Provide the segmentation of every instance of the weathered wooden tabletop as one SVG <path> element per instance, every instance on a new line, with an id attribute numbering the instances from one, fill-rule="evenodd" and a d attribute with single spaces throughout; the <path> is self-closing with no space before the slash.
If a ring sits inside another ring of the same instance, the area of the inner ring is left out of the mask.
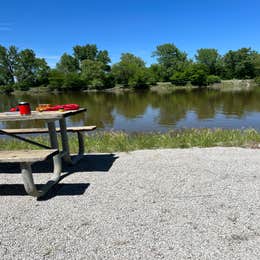
<path id="1" fill-rule="evenodd" d="M 32 111 L 31 115 L 24 115 L 22 116 L 18 113 L 20 112 L 1 112 L 0 115 L 0 122 L 3 121 L 16 121 L 35 120 L 57 120 L 73 115 L 86 111 L 86 109 L 85 108 L 81 108 L 77 110 L 71 110 L 62 112 L 56 111 L 43 111 L 45 112 Z"/>

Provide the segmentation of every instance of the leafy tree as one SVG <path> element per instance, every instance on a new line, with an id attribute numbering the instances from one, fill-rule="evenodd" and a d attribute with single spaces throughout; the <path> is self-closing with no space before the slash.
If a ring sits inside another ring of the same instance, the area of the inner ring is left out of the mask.
<path id="1" fill-rule="evenodd" d="M 49 81 L 48 80 L 50 69 L 50 68 L 45 60 L 46 59 L 40 58 L 36 58 L 35 63 L 35 73 L 34 71 L 35 79 L 35 86 L 46 85 L 47 85 Z"/>
<path id="2" fill-rule="evenodd" d="M 220 83 L 221 81 L 220 77 L 219 77 L 215 75 L 211 75 L 207 76 L 207 83 L 208 85 L 216 83 Z"/>
<path id="3" fill-rule="evenodd" d="M 88 44 L 83 46 L 77 45 L 73 47 L 74 53 L 74 57 L 78 60 L 79 64 L 84 60 L 92 60 L 92 61 L 96 60 L 96 55 L 97 57 L 98 51 L 97 46 L 94 44 Z"/>
<path id="4" fill-rule="evenodd" d="M 185 72 L 175 72 L 171 78 L 170 79 L 173 84 L 177 86 L 184 86 L 188 83 L 189 79 L 186 74 Z"/>
<path id="5" fill-rule="evenodd" d="M 202 64 L 192 64 L 186 69 L 184 73 L 189 80 L 192 85 L 197 86 L 206 86 L 207 84 L 208 69 L 206 65 Z"/>
<path id="6" fill-rule="evenodd" d="M 8 65 L 7 56 L 7 49 L 3 46 L 0 45 L 0 85 L 5 85 L 9 83 L 11 79 L 11 75 L 8 72 L 8 68 L 7 63 Z"/>
<path id="7" fill-rule="evenodd" d="M 128 85 L 137 89 L 142 88 L 143 88 L 147 87 L 150 82 L 150 80 L 148 72 L 146 68 L 140 68 L 129 78 Z"/>
<path id="8" fill-rule="evenodd" d="M 8 49 L 3 46 L 0 45 L 0 84 L 6 85 L 13 84 L 15 81 L 15 69 L 17 65 L 18 55 L 18 51 L 16 47 L 14 46 L 10 46 Z"/>
<path id="9" fill-rule="evenodd" d="M 186 53 L 179 50 L 175 45 L 170 43 L 165 43 L 167 44 L 160 45 L 156 47 L 156 51 L 154 51 L 152 56 L 157 58 L 158 63 L 163 66 L 162 67 L 164 72 L 163 79 L 164 81 L 168 81 L 172 75 L 176 72 L 182 72 L 187 66 L 189 64 Z"/>
<path id="10" fill-rule="evenodd" d="M 83 88 L 85 84 L 85 83 L 81 78 L 81 77 L 78 73 L 72 72 L 70 73 L 68 73 L 64 74 L 64 78 L 62 87 L 65 89 L 74 90 L 78 90 Z"/>
<path id="11" fill-rule="evenodd" d="M 105 74 L 105 73 L 103 69 L 103 63 L 99 61 L 87 60 L 83 60 L 82 64 L 81 73 L 81 77 L 85 84 L 90 87 L 93 88 L 98 87 L 96 88 L 101 88 L 104 86 Z"/>
<path id="12" fill-rule="evenodd" d="M 79 70 L 79 66 L 78 62 L 76 58 L 72 56 L 67 54 L 68 53 L 64 53 L 61 57 L 59 62 L 56 66 L 56 68 L 60 71 L 64 73 L 74 73 L 78 71 Z"/>
<path id="13" fill-rule="evenodd" d="M 26 49 L 24 50 L 23 50 L 19 53 L 15 73 L 17 81 L 17 86 L 22 89 L 31 87 L 43 82 L 47 76 L 49 69 L 45 60 L 36 58 L 34 51 L 30 49 Z"/>
<path id="14" fill-rule="evenodd" d="M 108 65 L 111 61 L 110 56 L 109 58 L 108 51 L 106 50 L 102 50 L 104 51 L 99 51 L 96 57 L 96 61 L 98 61 L 104 64 L 104 70 L 106 71 L 110 71 L 110 66 Z"/>
<path id="15" fill-rule="evenodd" d="M 16 68 L 16 75 L 18 83 L 25 83 L 29 85 L 30 86 L 32 86 L 34 82 L 34 70 L 36 58 L 34 53 L 33 50 L 27 49 L 20 51 L 18 58 L 18 62 Z"/>
<path id="16" fill-rule="evenodd" d="M 192 74 L 190 77 L 190 81 L 192 85 L 197 86 L 206 86 L 207 84 L 207 73 L 206 75 L 205 71 L 201 70 L 197 70 L 196 73 Z"/>
<path id="17" fill-rule="evenodd" d="M 56 69 L 52 69 L 49 74 L 49 88 L 53 90 L 55 89 L 57 90 L 61 90 L 64 84 L 65 76 L 66 75 L 62 72 Z"/>
<path id="18" fill-rule="evenodd" d="M 123 53 L 121 56 L 120 62 L 117 63 L 112 66 L 112 73 L 114 76 L 117 83 L 122 84 L 125 86 L 129 86 L 133 87 L 142 86 L 146 85 L 149 77 L 148 72 L 145 66 L 145 62 L 140 58 L 130 53 Z"/>
<path id="19" fill-rule="evenodd" d="M 84 78 L 88 84 L 93 87 L 94 85 L 100 87 L 102 84 L 104 87 L 104 82 L 106 82 L 110 81 L 110 79 L 105 73 L 110 72 L 111 66 L 110 68 L 109 64 L 111 61 L 107 50 L 98 50 L 97 46 L 94 44 L 86 44 L 88 45 L 80 46 L 78 45 L 73 47 L 74 52 L 74 56 L 79 65 L 80 71 L 81 69 L 82 78 Z M 97 78 L 93 78 L 95 67 L 99 70 L 95 73 L 98 75 Z M 89 64 L 90 68 L 88 70 L 87 67 Z M 109 79 L 108 81 L 104 80 L 105 79 Z M 102 68 L 99 67 L 101 66 Z"/>
<path id="20" fill-rule="evenodd" d="M 236 51 L 230 51 L 225 55 L 223 59 L 225 68 L 225 74 L 224 76 L 228 79 L 236 78 L 239 79 L 247 79 L 254 78 L 256 75 L 255 63 L 254 63 L 257 58 L 257 53 L 249 48 L 242 48 Z"/>
<path id="21" fill-rule="evenodd" d="M 198 50 L 197 51 L 197 55 L 195 55 L 196 60 L 199 64 L 203 64 L 208 67 L 209 73 L 213 75 L 217 74 L 217 73 L 219 70 L 221 57 L 216 49 L 212 49 L 202 48 Z"/>
<path id="22" fill-rule="evenodd" d="M 0 85 L 0 93 L 10 94 L 14 89 L 13 85 Z"/>
<path id="23" fill-rule="evenodd" d="M 260 54 L 258 53 L 257 53 L 254 58 L 253 64 L 254 66 L 255 72 L 255 74 L 258 78 L 260 75 Z"/>
<path id="24" fill-rule="evenodd" d="M 260 85 L 260 76 L 259 76 L 255 78 L 255 82 L 259 87 Z"/>
<path id="25" fill-rule="evenodd" d="M 164 80 L 166 76 L 166 74 L 162 65 L 160 64 L 152 64 L 149 68 L 150 73 L 154 80 L 154 82 L 160 82 L 164 81 Z"/>

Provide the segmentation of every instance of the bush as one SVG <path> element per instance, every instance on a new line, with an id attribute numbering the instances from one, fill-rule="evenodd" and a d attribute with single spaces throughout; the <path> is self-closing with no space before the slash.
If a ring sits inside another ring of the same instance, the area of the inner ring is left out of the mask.
<path id="1" fill-rule="evenodd" d="M 52 70 L 49 76 L 49 88 L 53 90 L 55 89 L 60 90 L 64 84 L 65 77 L 64 73 L 60 72 L 56 70 Z"/>
<path id="2" fill-rule="evenodd" d="M 260 76 L 259 76 L 255 78 L 255 80 L 256 84 L 260 86 Z"/>
<path id="3" fill-rule="evenodd" d="M 6 94 L 11 93 L 14 89 L 13 85 L 1 85 L 0 88 L 0 93 L 5 93 Z"/>
<path id="4" fill-rule="evenodd" d="M 173 84 L 177 86 L 185 86 L 188 82 L 188 78 L 184 72 L 176 72 L 170 79 L 172 83 Z"/>
<path id="5" fill-rule="evenodd" d="M 32 83 L 23 82 L 19 82 L 15 84 L 14 87 L 18 90 L 24 91 L 28 91 L 32 85 L 30 84 Z"/>
<path id="6" fill-rule="evenodd" d="M 106 74 L 104 80 L 104 88 L 103 86 L 104 90 L 106 88 L 113 88 L 115 85 L 115 80 L 112 74 Z"/>
<path id="7" fill-rule="evenodd" d="M 220 77 L 214 75 L 210 75 L 208 76 L 207 77 L 207 84 L 210 85 L 216 83 L 220 83 L 221 81 Z"/>
<path id="8" fill-rule="evenodd" d="M 91 80 L 89 85 L 90 89 L 102 89 L 104 87 L 104 83 L 103 83 L 102 79 L 94 78 L 96 79 Z"/>
<path id="9" fill-rule="evenodd" d="M 194 74 L 190 76 L 190 81 L 192 85 L 197 86 L 206 86 L 207 84 L 207 73 L 206 75 L 205 71 L 201 70 L 197 70 Z"/>
<path id="10" fill-rule="evenodd" d="M 79 74 L 77 73 L 68 73 L 64 75 L 64 78 L 63 85 L 62 85 L 64 89 L 77 90 L 82 89 L 84 85 L 84 81 L 81 79 Z"/>

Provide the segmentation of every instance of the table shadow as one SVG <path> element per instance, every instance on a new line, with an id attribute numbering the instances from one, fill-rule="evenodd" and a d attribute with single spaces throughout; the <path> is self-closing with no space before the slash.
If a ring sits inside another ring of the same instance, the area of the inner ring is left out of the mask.
<path id="1" fill-rule="evenodd" d="M 85 193 L 85 190 L 91 185 L 88 183 L 58 183 L 58 184 L 54 186 L 46 196 L 43 196 L 44 200 L 57 196 L 70 196 L 81 195 Z M 23 184 L 0 184 L 0 196 L 26 196 L 28 195 L 25 190 Z M 42 184 L 37 184 L 36 186 L 38 190 L 41 190 L 44 185 Z"/>
<path id="2" fill-rule="evenodd" d="M 119 157 L 114 154 L 91 154 L 87 155 L 84 155 L 80 161 L 75 165 L 71 166 L 67 165 L 64 162 L 63 167 L 63 172 L 72 172 L 70 171 L 79 172 L 91 172 L 95 171 L 106 172 L 110 169 L 114 162 L 114 161 Z M 52 159 L 51 159 L 41 162 L 37 162 L 32 165 L 32 171 L 36 173 L 49 173 L 53 171 L 53 166 Z M 0 174 L 3 173 L 7 174 L 12 173 L 16 173 L 16 174 L 20 173 L 20 167 L 18 163 L 0 163 Z"/>
<path id="3" fill-rule="evenodd" d="M 64 179 L 68 176 L 76 172 L 86 172 L 86 174 L 96 171 L 99 172 L 108 172 L 112 166 L 114 162 L 118 157 L 113 154 L 89 154 L 91 155 L 86 155 L 75 165 L 69 166 L 64 163 L 63 172 L 61 176 L 60 181 Z M 81 195 L 85 193 L 85 190 L 91 185 L 88 183 L 58 183 L 43 197 L 37 200 L 47 200 L 52 198 L 56 196 L 68 196 Z M 23 184 L 0 184 L 0 196 L 21 196 L 28 195 L 25 190 Z M 47 173 L 52 172 L 52 160 L 46 160 L 48 161 L 38 162 L 32 165 L 32 170 L 33 174 L 43 173 Z M 20 169 L 19 164 L 0 163 L 0 173 L 11 174 L 20 174 Z M 40 191 L 44 184 L 35 185 Z"/>

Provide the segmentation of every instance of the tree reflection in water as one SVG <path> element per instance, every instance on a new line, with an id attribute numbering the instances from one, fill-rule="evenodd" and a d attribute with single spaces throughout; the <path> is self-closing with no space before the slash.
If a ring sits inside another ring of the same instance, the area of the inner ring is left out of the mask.
<path id="1" fill-rule="evenodd" d="M 149 91 L 130 91 L 121 93 L 103 92 L 83 92 L 51 94 L 30 95 L 26 93 L 19 95 L 0 95 L 0 111 L 7 111 L 20 101 L 29 101 L 33 109 L 40 103 L 60 104 L 71 103 L 76 103 L 83 107 L 87 108 L 87 113 L 79 114 L 68 119 L 68 125 L 96 125 L 100 129 L 127 130 L 124 121 L 119 121 L 123 123 L 115 126 L 115 122 L 119 117 L 132 124 L 131 131 L 140 131 L 140 125 L 149 124 L 144 128 L 150 131 L 167 130 L 177 127 L 181 121 L 181 127 L 223 127 L 231 128 L 252 127 L 260 129 L 260 101 L 260 91 L 256 89 L 250 91 L 232 92 L 224 92 L 204 89 L 206 90 L 199 90 L 187 91 L 183 90 L 170 93 L 160 93 Z M 25 121 L 20 123 L 12 122 L 4 122 L 1 126 L 6 128 L 33 127 L 43 127 L 45 123 L 40 121 L 30 122 Z M 191 113 L 195 116 L 191 119 L 188 117 Z M 211 125 L 207 123 L 210 119 Z"/>

